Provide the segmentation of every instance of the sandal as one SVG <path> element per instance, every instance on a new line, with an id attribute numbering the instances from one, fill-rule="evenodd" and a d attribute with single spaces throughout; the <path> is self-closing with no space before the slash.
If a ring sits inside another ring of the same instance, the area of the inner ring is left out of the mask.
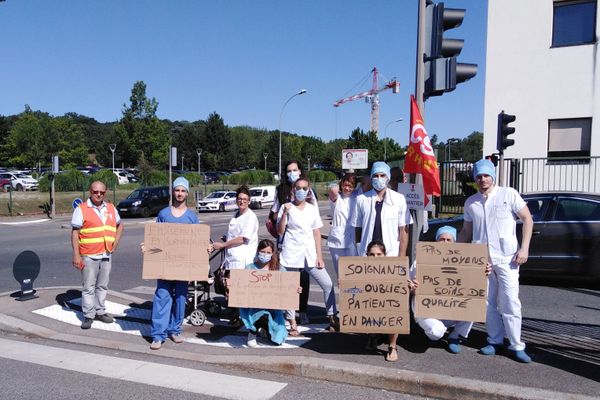
<path id="1" fill-rule="evenodd" d="M 330 317 L 329 315 L 329 325 L 327 329 L 330 332 L 339 332 L 340 330 L 339 318 L 336 316 L 331 315 Z"/>
<path id="2" fill-rule="evenodd" d="M 293 337 L 296 337 L 300 335 L 299 330 L 298 332 L 298 327 L 295 321 L 294 321 L 290 323 L 290 327 L 288 330 L 288 334 Z"/>
<path id="3" fill-rule="evenodd" d="M 389 345 L 388 350 L 388 351 L 385 356 L 385 360 L 389 362 L 394 362 L 398 360 L 397 347 L 396 345 Z"/>

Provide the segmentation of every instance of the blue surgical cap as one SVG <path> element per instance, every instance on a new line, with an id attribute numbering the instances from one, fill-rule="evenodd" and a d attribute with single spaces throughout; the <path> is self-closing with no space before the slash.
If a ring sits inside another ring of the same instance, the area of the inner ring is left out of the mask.
<path id="1" fill-rule="evenodd" d="M 446 225 L 439 228 L 436 233 L 435 240 L 438 241 L 440 236 L 444 234 L 450 234 L 455 242 L 457 238 L 457 229 L 451 226 Z"/>
<path id="2" fill-rule="evenodd" d="M 177 186 L 181 186 L 185 188 L 185 190 L 189 192 L 189 183 L 187 179 L 183 177 L 179 177 L 173 182 L 172 186 L 174 190 Z"/>
<path id="3" fill-rule="evenodd" d="M 485 174 L 491 176 L 495 182 L 496 178 L 496 172 L 495 168 L 493 164 L 490 160 L 485 159 L 481 159 L 475 163 L 473 170 L 473 176 L 474 180 L 479 175 Z"/>
<path id="4" fill-rule="evenodd" d="M 391 177 L 390 168 L 386 163 L 381 161 L 376 161 L 372 166 L 371 173 L 371 177 L 377 173 L 384 173 L 388 178 L 389 179 Z"/>

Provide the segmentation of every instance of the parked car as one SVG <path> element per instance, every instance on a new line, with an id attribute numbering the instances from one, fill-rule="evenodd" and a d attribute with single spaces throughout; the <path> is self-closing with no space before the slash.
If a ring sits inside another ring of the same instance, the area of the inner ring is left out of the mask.
<path id="1" fill-rule="evenodd" d="M 206 184 L 217 183 L 220 181 L 220 175 L 214 172 L 206 172 L 202 174 L 203 182 L 204 183 Z"/>
<path id="2" fill-rule="evenodd" d="M 543 192 L 541 193 L 530 193 L 522 195 L 528 206 L 534 220 L 533 233 L 529 250 L 529 257 L 527 262 L 521 266 L 521 274 L 525 276 L 545 276 L 592 277 L 600 280 L 600 211 L 600 194 L 595 194 L 575 192 Z M 421 234 L 421 240 L 428 241 L 433 241 L 438 228 L 444 225 L 451 225 L 460 230 L 463 223 L 463 215 L 447 219 L 434 219 L 429 221 L 429 231 L 425 234 Z M 522 233 L 522 223 L 517 221 L 517 235 L 520 244 Z"/>
<path id="3" fill-rule="evenodd" d="M 116 170 L 112 172 L 117 176 L 117 184 L 128 184 L 130 181 L 128 177 L 128 173 L 124 171 L 120 171 Z"/>
<path id="4" fill-rule="evenodd" d="M 5 192 L 9 190 L 11 186 L 11 182 L 10 178 L 2 177 L 0 177 L 0 189 Z"/>
<path id="5" fill-rule="evenodd" d="M 20 191 L 29 190 L 37 190 L 39 185 L 38 181 L 30 176 L 23 173 L 17 173 L 10 171 L 12 172 L 6 172 L 0 173 L 0 178 L 9 179 L 11 183 L 13 189 Z"/>
<path id="6" fill-rule="evenodd" d="M 276 186 L 262 186 L 258 187 L 254 187 L 249 189 L 251 197 L 250 202 L 250 207 L 259 209 L 265 206 L 272 206 L 275 198 L 276 192 Z"/>
<path id="7" fill-rule="evenodd" d="M 161 187 L 148 187 L 136 189 L 125 199 L 120 202 L 117 206 L 118 211 L 121 216 L 135 216 L 139 215 L 143 217 L 148 217 L 156 214 L 162 209 L 168 206 L 170 198 L 169 188 L 166 185 Z"/>
<path id="8" fill-rule="evenodd" d="M 197 205 L 197 209 L 200 213 L 200 211 L 220 211 L 237 210 L 236 197 L 236 191 L 216 191 L 211 193 L 207 196 L 202 199 L 198 200 Z"/>

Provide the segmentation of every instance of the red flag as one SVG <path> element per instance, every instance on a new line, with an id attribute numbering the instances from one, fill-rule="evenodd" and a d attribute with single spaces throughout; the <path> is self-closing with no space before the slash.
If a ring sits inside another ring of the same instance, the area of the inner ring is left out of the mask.
<path id="1" fill-rule="evenodd" d="M 422 119 L 419 109 L 413 96 L 411 94 L 411 129 L 409 146 L 405 157 L 404 172 L 409 173 L 418 173 L 422 174 L 423 178 L 424 191 L 426 195 L 441 196 L 439 170 L 433 149 Z"/>

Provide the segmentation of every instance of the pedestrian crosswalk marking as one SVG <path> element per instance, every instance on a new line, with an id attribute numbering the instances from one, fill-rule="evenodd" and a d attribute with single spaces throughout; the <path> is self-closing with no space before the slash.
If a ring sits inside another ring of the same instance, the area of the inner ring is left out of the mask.
<path id="1" fill-rule="evenodd" d="M 286 383 L 235 376 L 144 361 L 108 356 L 80 351 L 4 339 L 0 339 L 0 358 L 15 360 L 76 372 L 95 375 L 102 377 L 178 390 L 229 399 L 242 399 L 257 400 L 270 399 L 285 387 Z"/>
<path id="2" fill-rule="evenodd" d="M 112 323 L 108 324 L 94 321 L 92 325 L 92 329 L 150 337 L 150 328 L 151 310 L 147 309 L 129 306 L 107 300 L 105 304 L 107 313 L 120 317 L 130 317 L 148 322 L 139 321 L 123 318 L 118 318 Z M 33 313 L 71 325 L 80 326 L 84 317 L 81 311 L 56 304 L 40 309 L 34 310 Z M 189 337 L 183 336 L 185 342 L 195 344 L 231 348 L 239 348 L 246 347 L 246 336 L 242 329 L 239 334 L 227 335 L 214 340 L 197 337 Z M 296 337 L 289 336 L 281 346 L 277 346 L 264 339 L 259 339 L 260 348 L 294 349 L 302 346 L 311 340 L 307 336 Z M 298 329 L 301 334 L 310 334 L 323 332 L 327 329 L 327 324 L 313 324 L 305 326 L 299 326 Z M 67 302 L 78 307 L 81 303 L 80 297 Z M 227 321 L 213 319 L 214 324 L 227 325 Z M 207 320 L 207 324 L 212 323 Z"/>

